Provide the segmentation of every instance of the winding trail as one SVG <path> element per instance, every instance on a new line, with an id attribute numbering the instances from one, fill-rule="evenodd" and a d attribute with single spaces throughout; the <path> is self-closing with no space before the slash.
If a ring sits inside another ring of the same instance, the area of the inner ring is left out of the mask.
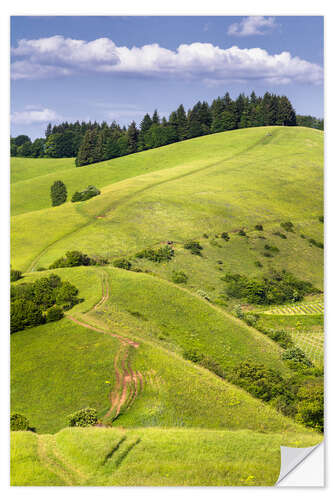
<path id="1" fill-rule="evenodd" d="M 109 423 L 115 420 L 122 413 L 131 407 L 137 397 L 143 388 L 143 375 L 138 371 L 133 371 L 131 365 L 131 356 L 133 349 L 137 349 L 140 344 L 130 339 L 91 325 L 68 314 L 65 316 L 75 323 L 85 328 L 114 337 L 119 341 L 120 346 L 114 359 L 115 384 L 109 396 L 110 402 L 110 408 L 102 419 L 102 423 Z M 93 308 L 94 311 L 98 310 L 109 298 L 109 284 L 106 272 L 102 278 L 102 296 L 99 302 Z"/>

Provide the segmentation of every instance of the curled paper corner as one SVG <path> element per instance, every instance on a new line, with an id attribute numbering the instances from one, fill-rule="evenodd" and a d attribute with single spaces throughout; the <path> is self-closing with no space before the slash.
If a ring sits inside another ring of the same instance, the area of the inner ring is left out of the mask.
<path id="1" fill-rule="evenodd" d="M 293 471 L 315 450 L 322 445 L 322 452 L 324 454 L 323 441 L 316 445 L 311 447 L 299 448 L 280 446 L 281 452 L 281 462 L 279 478 L 275 484 L 275 486 L 283 486 L 281 482 Z M 312 485 L 314 486 L 323 486 L 323 479 L 318 483 Z M 323 471 L 323 470 L 318 471 L 318 475 L 323 478 Z M 292 486 L 292 484 L 288 484 L 288 486 Z M 323 469 L 323 462 L 321 465 Z"/>

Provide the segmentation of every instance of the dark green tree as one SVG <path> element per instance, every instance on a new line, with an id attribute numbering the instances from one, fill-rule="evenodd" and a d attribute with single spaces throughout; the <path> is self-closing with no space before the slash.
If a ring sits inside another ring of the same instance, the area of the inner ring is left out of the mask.
<path id="1" fill-rule="evenodd" d="M 136 123 L 133 121 L 129 126 L 127 131 L 128 145 L 128 151 L 131 155 L 131 153 L 135 153 L 137 150 L 137 146 L 138 142 L 139 132 L 136 126 Z"/>
<path id="2" fill-rule="evenodd" d="M 67 197 L 67 190 L 65 185 L 62 181 L 58 180 L 59 181 L 55 181 L 51 187 L 51 196 L 52 206 L 58 206 L 62 204 L 66 201 Z"/>

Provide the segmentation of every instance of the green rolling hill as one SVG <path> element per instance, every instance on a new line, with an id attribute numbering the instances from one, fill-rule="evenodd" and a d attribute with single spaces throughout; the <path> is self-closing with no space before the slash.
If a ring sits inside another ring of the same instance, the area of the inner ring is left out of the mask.
<path id="1" fill-rule="evenodd" d="M 73 159 L 50 160 L 14 158 L 12 168 L 12 268 L 23 270 L 24 277 L 13 285 L 17 287 L 53 273 L 75 285 L 84 301 L 74 306 L 61 320 L 11 334 L 11 411 L 25 414 L 38 433 L 14 432 L 12 440 L 12 484 L 57 485 L 182 485 L 275 484 L 279 470 L 279 446 L 310 446 L 322 440 L 322 435 L 282 414 L 276 406 L 266 403 L 229 381 L 240 362 L 260 363 L 287 380 L 293 377 L 293 370 L 282 359 L 283 349 L 278 344 L 231 313 L 236 301 L 227 301 L 223 276 L 227 273 L 258 277 L 272 269 L 284 269 L 322 289 L 323 271 L 323 249 L 309 241 L 323 242 L 323 225 L 319 218 L 323 213 L 323 133 L 317 130 L 295 127 L 260 127 L 210 135 L 76 169 Z M 69 196 L 93 183 L 102 193 L 86 202 L 50 206 L 50 185 L 59 178 L 66 184 Z M 109 265 L 45 270 L 69 250 L 80 250 L 91 257 L 107 259 Z M 68 414 L 85 407 L 96 408 L 101 429 L 65 429 Z M 175 252 L 169 262 L 155 262 L 136 254 L 148 248 L 156 249 L 166 245 Z M 198 241 L 203 249 L 197 256 L 183 246 L 188 239 Z M 118 269 L 111 264 L 119 257 L 130 260 L 132 270 Z M 259 314 L 273 328 L 286 321 Z M 185 272 L 187 282 L 174 284 L 174 273 Z M 286 232 L 280 224 L 291 220 L 294 230 Z M 267 246 L 277 248 L 267 257 Z M 201 357 L 201 363 L 193 362 L 193 355 Z M 229 239 L 220 238 L 226 232 Z"/>

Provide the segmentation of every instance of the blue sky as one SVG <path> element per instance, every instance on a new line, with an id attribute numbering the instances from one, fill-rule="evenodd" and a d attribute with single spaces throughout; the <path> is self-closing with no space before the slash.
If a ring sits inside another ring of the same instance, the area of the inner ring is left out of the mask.
<path id="1" fill-rule="evenodd" d="M 268 16 L 236 17 L 229 16 L 161 17 L 58 17 L 35 17 L 11 17 L 12 76 L 11 91 L 12 135 L 28 134 L 32 139 L 43 136 L 48 122 L 84 120 L 109 121 L 115 120 L 126 126 L 133 118 L 138 124 L 145 113 L 158 109 L 161 115 L 167 115 L 181 103 L 188 109 L 198 100 L 210 100 L 229 91 L 233 98 L 241 92 L 248 94 L 253 90 L 260 96 L 266 91 L 287 95 L 298 113 L 323 117 L 323 18 L 318 16 L 273 17 Z"/>

